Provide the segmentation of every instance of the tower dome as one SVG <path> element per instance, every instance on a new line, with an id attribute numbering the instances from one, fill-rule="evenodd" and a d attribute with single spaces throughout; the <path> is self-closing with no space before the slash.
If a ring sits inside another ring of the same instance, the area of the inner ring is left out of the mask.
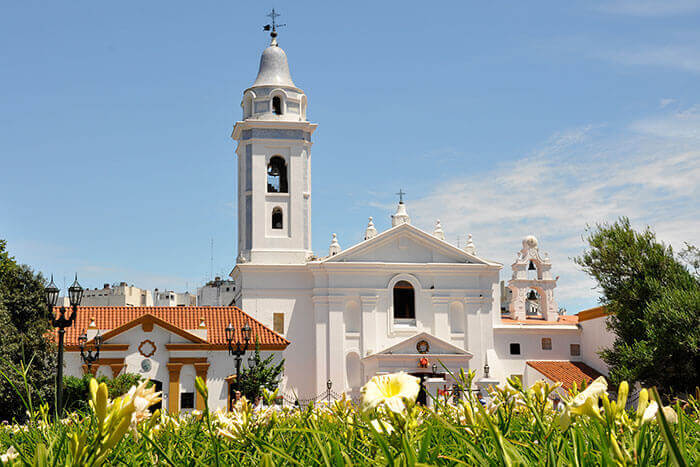
<path id="1" fill-rule="evenodd" d="M 277 41 L 273 38 L 271 45 L 264 50 L 261 57 L 258 75 L 252 87 L 265 86 L 277 86 L 296 87 L 291 77 L 287 57 L 283 49 L 277 45 Z"/>

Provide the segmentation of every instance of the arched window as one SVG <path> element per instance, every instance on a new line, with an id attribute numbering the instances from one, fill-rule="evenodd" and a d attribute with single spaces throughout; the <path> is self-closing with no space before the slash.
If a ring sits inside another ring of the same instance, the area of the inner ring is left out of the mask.
<path id="1" fill-rule="evenodd" d="M 280 156 L 273 156 L 270 160 L 267 169 L 267 192 L 272 193 L 288 193 L 287 170 L 285 159 Z"/>
<path id="2" fill-rule="evenodd" d="M 278 96 L 274 96 L 272 100 L 272 104 L 273 112 L 276 115 L 282 115 L 282 101 L 280 97 Z"/>
<path id="3" fill-rule="evenodd" d="M 413 286 L 408 282 L 403 280 L 396 283 L 393 290 L 394 308 L 394 320 L 415 320 L 415 295 Z"/>
<path id="4" fill-rule="evenodd" d="M 283 229 L 283 213 L 281 208 L 277 207 L 275 207 L 272 212 L 272 229 Z"/>

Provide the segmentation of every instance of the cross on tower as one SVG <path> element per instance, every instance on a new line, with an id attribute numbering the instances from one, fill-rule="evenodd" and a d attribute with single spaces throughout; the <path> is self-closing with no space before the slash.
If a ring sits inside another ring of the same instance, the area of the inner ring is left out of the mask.
<path id="1" fill-rule="evenodd" d="M 282 15 L 276 13 L 274 7 L 271 12 L 267 16 L 272 19 L 272 23 L 268 24 L 263 27 L 264 31 L 271 31 L 271 37 L 276 37 L 277 35 L 276 29 L 279 27 L 283 27 L 287 24 L 276 24 L 276 18 Z"/>
<path id="2" fill-rule="evenodd" d="M 403 196 L 406 194 L 401 188 L 400 191 L 396 193 L 400 198 L 400 204 L 403 204 Z"/>

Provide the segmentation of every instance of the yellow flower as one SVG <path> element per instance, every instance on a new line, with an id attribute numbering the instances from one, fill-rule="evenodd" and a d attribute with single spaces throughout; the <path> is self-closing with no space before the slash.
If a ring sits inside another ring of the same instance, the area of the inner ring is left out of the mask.
<path id="1" fill-rule="evenodd" d="M 607 381 L 601 376 L 595 380 L 583 391 L 578 394 L 565 405 L 563 413 L 559 416 L 558 423 L 562 430 L 566 430 L 571 422 L 572 415 L 585 415 L 602 420 L 598 407 L 598 402 L 600 397 L 607 389 Z"/>
<path id="2" fill-rule="evenodd" d="M 368 383 L 361 388 L 362 396 L 362 404 L 365 409 L 371 409 L 383 404 L 390 410 L 397 413 L 402 412 L 405 408 L 405 401 L 415 401 L 420 390 L 419 378 L 400 372 L 387 375 L 380 375 L 372 377 Z"/>

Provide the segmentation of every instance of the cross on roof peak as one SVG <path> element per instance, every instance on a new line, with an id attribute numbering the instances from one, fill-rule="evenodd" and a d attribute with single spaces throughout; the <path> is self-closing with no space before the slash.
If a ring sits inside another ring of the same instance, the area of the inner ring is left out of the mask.
<path id="1" fill-rule="evenodd" d="M 403 198 L 406 193 L 401 189 L 395 194 L 398 195 L 400 199 L 399 202 L 401 204 L 403 204 Z"/>
<path id="2" fill-rule="evenodd" d="M 286 24 L 277 24 L 276 19 L 281 15 L 275 11 L 274 7 L 271 12 L 265 16 L 269 16 L 272 20 L 271 24 L 268 24 L 263 27 L 263 31 L 271 31 L 270 34 L 273 39 L 277 37 L 277 28 L 286 26 Z"/>

